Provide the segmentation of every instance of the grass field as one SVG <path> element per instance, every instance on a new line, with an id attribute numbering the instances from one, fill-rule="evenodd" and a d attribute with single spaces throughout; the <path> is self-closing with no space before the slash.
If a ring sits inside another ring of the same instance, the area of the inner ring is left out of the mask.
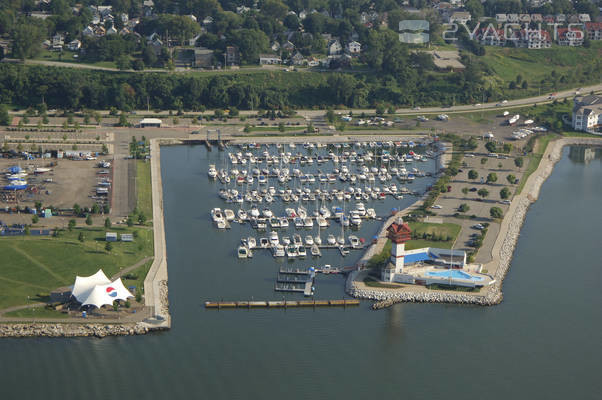
<path id="1" fill-rule="evenodd" d="M 425 239 L 414 239 L 407 242 L 405 248 L 409 250 L 426 247 L 430 247 L 450 249 L 455 241 L 461 229 L 461 226 L 453 223 L 445 223 L 439 224 L 419 222 L 409 222 L 409 225 L 413 233 L 419 236 L 425 234 L 429 237 Z M 431 239 L 433 235 L 439 237 L 443 236 L 449 238 L 449 240 L 433 240 Z"/>
<path id="2" fill-rule="evenodd" d="M 268 132 L 280 132 L 280 130 L 278 126 L 253 126 L 249 127 L 249 132 L 253 133 Z M 306 126 L 285 126 L 284 129 L 285 132 L 297 131 L 301 131 L 301 132 L 305 130 Z"/>
<path id="3" fill-rule="evenodd" d="M 136 189 L 137 206 L 138 210 L 144 213 L 149 219 L 152 218 L 152 195 L 151 172 L 151 165 L 149 161 L 139 160 L 136 163 L 137 170 Z"/>
<path id="4" fill-rule="evenodd" d="M 65 318 L 68 316 L 60 311 L 58 311 L 44 307 L 33 307 L 9 312 L 3 315 L 6 317 L 21 318 L 34 318 L 32 319 L 41 318 Z"/>
<path id="5" fill-rule="evenodd" d="M 526 168 L 518 187 L 516 191 L 516 195 L 520 194 L 528 178 L 538 167 L 544 153 L 550 140 L 556 136 L 552 134 L 547 134 L 549 135 L 542 136 L 537 139 L 534 149 L 532 153 L 529 157 L 529 161 Z"/>
<path id="6" fill-rule="evenodd" d="M 529 82 L 531 88 L 524 91 L 533 94 L 538 92 L 538 87 L 540 80 L 554 72 L 559 75 L 573 72 L 574 68 L 596 61 L 600 58 L 602 50 L 602 43 L 592 42 L 592 46 L 588 48 L 582 47 L 568 47 L 556 46 L 546 49 L 520 49 L 508 47 L 500 47 L 486 46 L 486 56 L 478 57 L 493 70 L 499 78 L 507 82 L 515 79 L 519 74 Z M 576 84 L 567 84 L 566 87 L 572 87 Z"/>
<path id="7" fill-rule="evenodd" d="M 45 296 L 54 289 L 73 284 L 76 275 L 87 276 L 102 268 L 109 277 L 145 257 L 153 254 L 152 230 L 147 229 L 114 227 L 110 230 L 119 234 L 137 231 L 138 235 L 134 242 L 114 242 L 111 253 L 105 251 L 105 228 L 75 228 L 72 232 L 64 231 L 57 237 L 34 237 L 28 236 L 0 238 L 0 252 L 6 261 L 0 267 L 0 309 L 28 303 L 28 298 L 37 301 L 43 301 Z M 85 238 L 83 243 L 79 242 L 78 236 L 81 231 Z"/>

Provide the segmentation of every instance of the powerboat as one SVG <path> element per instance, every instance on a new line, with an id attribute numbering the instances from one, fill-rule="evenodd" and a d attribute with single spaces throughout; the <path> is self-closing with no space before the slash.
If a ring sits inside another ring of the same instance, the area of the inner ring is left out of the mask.
<path id="1" fill-rule="evenodd" d="M 306 257 L 307 253 L 305 247 L 303 246 L 299 246 L 297 249 L 297 253 L 299 257 Z"/>
<path id="2" fill-rule="evenodd" d="M 312 256 L 317 257 L 321 256 L 321 252 L 318 246 L 319 245 L 313 244 L 310 249 L 311 254 Z"/>
<path id="3" fill-rule="evenodd" d="M 271 231 L 270 234 L 269 241 L 272 247 L 273 246 L 277 246 L 279 243 L 279 237 L 277 232 L 273 231 Z"/>
<path id="4" fill-rule="evenodd" d="M 241 246 L 238 247 L 237 254 L 238 258 L 242 259 L 250 257 L 249 256 L 250 250 L 246 248 L 247 247 L 241 245 Z"/>
<path id="5" fill-rule="evenodd" d="M 311 235 L 307 235 L 305 238 L 305 244 L 309 246 L 312 246 L 314 243 L 313 237 Z"/>
<path id="6" fill-rule="evenodd" d="M 361 243 L 359 239 L 356 236 L 352 235 L 348 238 L 351 247 L 355 249 L 361 247 Z"/>
<path id="7" fill-rule="evenodd" d="M 275 246 L 272 246 L 272 253 L 274 257 L 284 257 L 285 255 L 285 249 L 283 245 L 279 244 Z"/>
<path id="8" fill-rule="evenodd" d="M 327 244 L 330 245 L 335 245 L 336 243 L 336 239 L 334 235 L 330 234 L 329 234 L 327 238 Z"/>
<path id="9" fill-rule="evenodd" d="M 208 175 L 211 179 L 215 179 L 217 176 L 217 172 L 216 168 L 214 164 L 210 164 L 209 167 L 208 171 Z"/>
<path id="10" fill-rule="evenodd" d="M 224 213 L 226 221 L 231 221 L 235 219 L 235 215 L 233 211 L 230 209 L 224 209 Z"/>

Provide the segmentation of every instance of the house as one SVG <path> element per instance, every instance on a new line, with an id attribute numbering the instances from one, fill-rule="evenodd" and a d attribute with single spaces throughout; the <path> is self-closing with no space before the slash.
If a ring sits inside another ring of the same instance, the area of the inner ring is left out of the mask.
<path id="1" fill-rule="evenodd" d="M 94 34 L 94 30 L 91 26 L 87 26 L 82 32 L 83 35 L 86 36 L 93 36 Z"/>
<path id="2" fill-rule="evenodd" d="M 196 46 L 197 39 L 198 40 L 201 36 L 201 34 L 197 34 L 196 36 L 192 38 L 187 41 L 189 46 Z"/>
<path id="3" fill-rule="evenodd" d="M 277 42 L 273 42 L 275 43 L 272 43 L 271 47 L 272 51 L 277 52 L 280 50 L 280 44 Z"/>
<path id="4" fill-rule="evenodd" d="M 575 24 L 580 22 L 579 17 L 578 15 L 570 15 L 567 17 L 568 23 Z"/>
<path id="5" fill-rule="evenodd" d="M 555 21 L 555 17 L 552 15 L 545 15 L 543 18 L 545 23 L 548 24 L 553 24 Z"/>
<path id="6" fill-rule="evenodd" d="M 259 60 L 260 65 L 270 65 L 281 64 L 282 62 L 281 58 L 278 56 L 270 54 L 261 54 Z"/>
<path id="7" fill-rule="evenodd" d="M 602 22 L 586 22 L 585 24 L 585 28 L 587 35 L 590 40 L 602 40 Z"/>
<path id="8" fill-rule="evenodd" d="M 507 15 L 505 14 L 496 14 L 495 18 L 497 23 L 506 23 L 508 20 Z"/>
<path id="9" fill-rule="evenodd" d="M 519 21 L 519 15 L 514 13 L 510 14 L 507 14 L 507 22 L 514 23 L 518 23 Z"/>
<path id="10" fill-rule="evenodd" d="M 240 55 L 239 50 L 237 46 L 227 46 L 226 49 L 226 64 L 229 65 L 238 65 L 240 62 Z"/>
<path id="11" fill-rule="evenodd" d="M 203 47 L 194 50 L 194 68 L 208 68 L 212 67 L 213 63 L 213 57 L 214 53 L 213 50 L 208 49 Z"/>
<path id="12" fill-rule="evenodd" d="M 298 52 L 296 52 L 290 59 L 291 64 L 293 65 L 300 66 L 305 64 L 306 62 L 305 58 Z"/>
<path id="13" fill-rule="evenodd" d="M 602 96 L 594 95 L 589 95 L 582 97 L 576 97 L 574 100 L 574 105 L 572 115 L 572 127 L 576 130 L 600 134 L 602 126 Z"/>
<path id="14" fill-rule="evenodd" d="M 330 41 L 332 42 L 328 43 L 327 50 L 329 56 L 334 56 L 339 55 L 342 53 L 343 49 L 341 43 L 337 40 L 332 40 Z"/>
<path id="15" fill-rule="evenodd" d="M 281 47 L 283 50 L 291 52 L 292 51 L 295 49 L 295 45 L 291 42 L 290 41 L 286 41 Z"/>
<path id="16" fill-rule="evenodd" d="M 105 241 L 110 242 L 116 242 L 117 240 L 117 233 L 113 232 L 106 232 L 105 237 Z"/>
<path id="17" fill-rule="evenodd" d="M 580 22 L 586 23 L 591 21 L 590 16 L 589 14 L 579 14 L 578 17 Z"/>
<path id="18" fill-rule="evenodd" d="M 466 24 L 467 22 L 471 20 L 471 15 L 469 12 L 461 11 L 454 11 L 456 12 L 451 13 L 448 18 L 448 23 L 453 23 Z"/>
<path id="19" fill-rule="evenodd" d="M 570 30 L 567 28 L 557 28 L 557 41 L 559 45 L 564 46 L 583 46 L 584 35 L 583 31 L 579 30 Z"/>
<path id="20" fill-rule="evenodd" d="M 68 43 L 67 48 L 71 51 L 77 51 L 81 48 L 82 44 L 80 40 L 76 39 Z"/>
<path id="21" fill-rule="evenodd" d="M 360 54 L 361 52 L 361 45 L 360 43 L 356 41 L 352 41 L 347 44 L 347 49 L 350 54 L 355 55 Z"/>
<path id="22" fill-rule="evenodd" d="M 550 36 L 548 32 L 544 30 L 530 29 L 522 29 L 519 31 L 514 31 L 514 38 L 513 42 L 516 47 L 522 47 L 532 49 L 548 48 L 551 47 L 551 41 Z"/>
<path id="23" fill-rule="evenodd" d="M 243 5 L 236 7 L 236 13 L 238 14 L 242 14 L 246 13 L 250 11 L 250 8 Z"/>
<path id="24" fill-rule="evenodd" d="M 482 28 L 476 33 L 476 38 L 482 45 L 495 46 L 505 46 L 506 42 L 505 34 L 503 29 L 494 29 L 493 26 L 490 26 L 486 28 Z"/>
<path id="25" fill-rule="evenodd" d="M 307 60 L 307 65 L 310 67 L 315 67 L 320 65 L 320 61 L 317 58 L 313 57 L 309 57 Z"/>
<path id="26" fill-rule="evenodd" d="M 531 21 L 531 15 L 529 14 L 519 14 L 519 21 L 522 23 L 530 23 Z"/>
<path id="27" fill-rule="evenodd" d="M 62 34 L 56 33 L 52 38 L 52 46 L 60 46 L 64 45 L 64 37 Z"/>
<path id="28" fill-rule="evenodd" d="M 557 14 L 555 18 L 555 21 L 558 23 L 565 23 L 566 21 L 566 15 L 564 14 Z"/>
<path id="29" fill-rule="evenodd" d="M 531 22 L 539 23 L 543 22 L 543 16 L 540 14 L 531 14 Z"/>

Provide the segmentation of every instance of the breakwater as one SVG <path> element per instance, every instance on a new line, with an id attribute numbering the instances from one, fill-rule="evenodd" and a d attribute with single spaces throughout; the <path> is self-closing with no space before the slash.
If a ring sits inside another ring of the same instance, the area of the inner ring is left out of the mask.
<path id="1" fill-rule="evenodd" d="M 447 291 L 434 291 L 426 288 L 414 287 L 410 289 L 372 288 L 358 288 L 359 277 L 363 277 L 362 271 L 355 271 L 348 276 L 346 283 L 346 293 L 354 297 L 366 299 L 377 300 L 372 309 L 379 309 L 387 307 L 400 302 L 420 302 L 470 304 L 486 306 L 499 304 L 503 299 L 502 285 L 511 263 L 514 251 L 525 217 L 530 205 L 538 199 L 541 187 L 552 172 L 556 163 L 561 159 L 563 147 L 569 145 L 602 145 L 602 138 L 562 138 L 549 143 L 537 169 L 528 179 L 521 193 L 514 198 L 504 219 L 492 250 L 492 261 L 483 267 L 490 271 L 494 271 L 492 285 L 482 288 L 479 293 L 455 293 Z M 374 249 L 368 249 L 367 254 L 375 254 Z"/>
<path id="2" fill-rule="evenodd" d="M 102 338 L 108 336 L 116 336 L 139 335 L 145 334 L 151 331 L 165 328 L 149 328 L 145 323 L 125 324 L 102 324 L 94 323 L 88 324 L 66 323 L 28 323 L 26 324 L 10 324 L 0 325 L 0 337 L 93 337 Z"/>

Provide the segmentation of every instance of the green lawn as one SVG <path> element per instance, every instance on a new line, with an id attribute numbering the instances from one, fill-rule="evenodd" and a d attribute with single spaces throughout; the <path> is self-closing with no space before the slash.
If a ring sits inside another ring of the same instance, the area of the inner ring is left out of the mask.
<path id="1" fill-rule="evenodd" d="M 138 235 L 134 242 L 114 242 L 111 253 L 105 252 L 105 228 L 75 228 L 72 232 L 66 231 L 60 233 L 59 237 L 34 237 L 28 236 L 0 238 L 0 251 L 5 261 L 0 267 L 0 309 L 27 303 L 28 297 L 40 302 L 52 289 L 73 284 L 76 275 L 85 276 L 93 274 L 101 267 L 109 278 L 122 269 L 134 264 L 142 258 L 153 254 L 152 230 L 147 229 L 114 227 L 109 230 L 119 234 L 136 231 Z M 84 232 L 85 239 L 83 243 L 78 242 L 78 234 Z"/>
<path id="2" fill-rule="evenodd" d="M 554 71 L 558 76 L 573 73 L 575 69 L 588 65 L 593 65 L 600 57 L 602 49 L 602 43 L 592 42 L 591 48 L 554 46 L 548 49 L 520 49 L 508 47 L 500 47 L 486 46 L 486 55 L 478 58 L 491 68 L 500 79 L 506 82 L 513 80 L 520 74 L 529 84 L 529 88 L 522 91 L 523 97 L 534 94 L 538 94 L 541 80 L 548 77 Z M 547 92 L 552 90 L 552 82 L 548 82 L 544 88 Z M 560 82 L 557 88 L 577 86 L 573 84 L 564 84 Z M 591 82 L 596 82 L 600 78 L 596 75 Z"/>
<path id="3" fill-rule="evenodd" d="M 391 284 L 383 283 L 373 277 L 369 276 L 363 279 L 363 281 L 366 286 L 371 287 L 384 288 L 399 289 L 403 287 L 402 285 L 396 284 Z"/>
<path id="4" fill-rule="evenodd" d="M 430 247 L 450 249 L 455 241 L 461 229 L 460 225 L 452 223 L 445 223 L 439 224 L 420 222 L 409 222 L 409 225 L 414 235 L 422 236 L 423 234 L 427 234 L 427 238 L 413 239 L 407 242 L 405 248 L 409 250 L 426 247 Z M 440 237 L 442 236 L 449 237 L 449 240 L 432 240 L 433 235 Z"/>
<path id="5" fill-rule="evenodd" d="M 136 162 L 137 172 L 136 186 L 137 204 L 138 210 L 144 213 L 147 218 L 152 218 L 152 195 L 151 172 L 151 164 L 149 161 L 139 160 Z"/>
<path id="6" fill-rule="evenodd" d="M 552 134 L 547 134 L 549 135 L 542 136 L 538 138 L 533 152 L 529 157 L 527 166 L 525 171 L 519 183 L 519 185 L 516 191 L 516 195 L 520 194 L 529 176 L 537 169 L 545 151 L 550 140 L 556 136 Z"/>
<path id="7" fill-rule="evenodd" d="M 56 310 L 43 307 L 33 307 L 35 308 L 30 308 L 13 311 L 8 313 L 4 314 L 5 317 L 22 318 L 42 319 L 43 318 L 64 318 L 68 317 L 68 315 Z"/>
<path id="8" fill-rule="evenodd" d="M 252 126 L 248 128 L 250 132 L 279 132 L 280 130 L 278 126 Z M 284 126 L 284 130 L 285 132 L 290 131 L 304 131 L 306 127 L 307 126 Z"/>
<path id="9" fill-rule="evenodd" d="M 145 263 L 139 267 L 131 271 L 122 278 L 125 287 L 135 286 L 137 290 L 142 291 L 143 294 L 144 286 L 144 281 L 148 272 L 152 266 L 153 260 L 150 260 Z M 131 279 L 130 277 L 134 277 L 135 275 L 135 279 Z"/>

